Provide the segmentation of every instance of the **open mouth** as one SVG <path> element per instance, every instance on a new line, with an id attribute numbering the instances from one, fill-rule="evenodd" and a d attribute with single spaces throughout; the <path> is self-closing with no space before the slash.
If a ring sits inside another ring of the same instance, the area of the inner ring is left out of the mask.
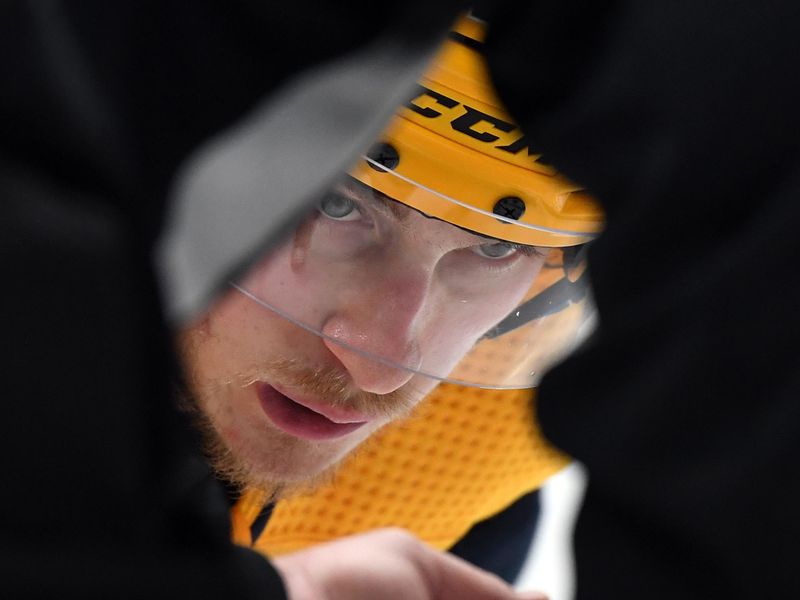
<path id="1" fill-rule="evenodd" d="M 369 419 L 355 412 L 321 405 L 304 399 L 293 399 L 266 383 L 259 383 L 255 386 L 262 409 L 273 424 L 283 431 L 293 436 L 309 440 L 327 440 L 345 436 L 366 424 Z"/>

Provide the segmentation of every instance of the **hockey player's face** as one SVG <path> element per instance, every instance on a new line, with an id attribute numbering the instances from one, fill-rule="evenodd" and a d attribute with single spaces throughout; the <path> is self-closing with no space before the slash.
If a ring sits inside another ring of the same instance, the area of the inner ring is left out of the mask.
<path id="1" fill-rule="evenodd" d="M 541 255 L 484 238 L 426 217 L 401 205 L 382 207 L 380 215 L 369 215 L 351 189 L 350 196 L 330 196 L 298 228 L 290 240 L 261 260 L 241 284 L 248 295 L 234 289 L 183 336 L 183 349 L 192 393 L 219 451 L 215 457 L 223 474 L 237 483 L 271 487 L 312 480 L 331 468 L 380 427 L 407 414 L 436 384 L 436 380 L 416 372 L 447 373 L 485 332 L 517 305 L 544 261 Z M 270 303 L 291 310 L 291 319 L 257 302 L 258 297 L 269 297 Z M 382 247 L 373 241 L 379 226 Z M 383 252 L 390 243 L 396 251 Z"/>

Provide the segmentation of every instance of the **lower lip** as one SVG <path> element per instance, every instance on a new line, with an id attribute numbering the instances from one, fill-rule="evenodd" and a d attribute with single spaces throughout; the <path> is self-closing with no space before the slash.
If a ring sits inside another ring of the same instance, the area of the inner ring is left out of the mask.
<path id="1" fill-rule="evenodd" d="M 262 409 L 273 424 L 280 429 L 293 436 L 309 440 L 327 440 L 342 437 L 362 427 L 367 422 L 345 423 L 336 423 L 322 415 L 296 403 L 267 384 L 257 384 L 256 388 Z"/>

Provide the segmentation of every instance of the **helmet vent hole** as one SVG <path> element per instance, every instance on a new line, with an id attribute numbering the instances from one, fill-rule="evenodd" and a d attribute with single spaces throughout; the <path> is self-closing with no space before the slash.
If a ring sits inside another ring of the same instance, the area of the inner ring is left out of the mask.
<path id="1" fill-rule="evenodd" d="M 367 153 L 367 157 L 384 168 L 383 169 L 368 161 L 367 164 L 372 168 L 380 172 L 385 172 L 385 170 L 394 170 L 399 163 L 400 159 L 399 154 L 393 146 L 384 142 L 379 142 L 372 146 Z"/>
<path id="2" fill-rule="evenodd" d="M 500 216 L 516 220 L 520 219 L 525 212 L 526 208 L 524 201 L 517 197 L 510 196 L 502 198 L 496 202 L 493 209 L 493 213 Z"/>

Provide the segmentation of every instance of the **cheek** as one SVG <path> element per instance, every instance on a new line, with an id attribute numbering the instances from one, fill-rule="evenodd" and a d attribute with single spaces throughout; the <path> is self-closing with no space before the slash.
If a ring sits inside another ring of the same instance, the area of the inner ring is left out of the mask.
<path id="1" fill-rule="evenodd" d="M 470 315 L 462 324 L 473 323 L 480 329 L 480 335 L 499 322 L 521 304 L 532 289 L 539 276 L 545 257 L 526 257 L 510 275 L 502 279 L 502 284 L 486 287 L 480 297 L 472 302 L 473 308 Z"/>
<path id="2" fill-rule="evenodd" d="M 263 364 L 274 360 L 276 350 L 289 345 L 288 324 L 239 293 L 234 291 L 214 305 L 201 326 L 195 326 L 188 337 L 189 341 L 184 347 L 183 358 L 189 372 L 189 377 L 196 387 L 224 388 L 239 381 L 245 375 Z"/>
<path id="3" fill-rule="evenodd" d="M 466 300 L 451 297 L 441 301 L 435 318 L 428 322 L 419 338 L 425 359 L 425 367 L 439 374 L 454 368 L 460 359 L 469 352 L 482 335 L 508 315 L 524 298 L 541 267 L 541 261 L 537 260 L 525 265 L 511 278 L 506 279 L 502 285 L 486 286 L 480 295 Z"/>
<path id="4" fill-rule="evenodd" d="M 233 292 L 249 304 L 248 309 L 250 313 L 264 312 L 274 317 L 278 316 L 269 306 L 304 324 L 314 327 L 318 327 L 334 302 L 335 294 L 343 281 L 349 281 L 348 277 L 320 262 L 309 258 L 307 248 L 298 249 L 297 245 L 285 245 L 276 249 L 258 263 L 238 284 L 255 298 L 265 303 L 267 307 L 252 298 L 248 298 L 239 292 Z"/>
<path id="5" fill-rule="evenodd" d="M 208 335 L 205 342 L 206 367 L 211 372 L 226 373 L 235 372 L 251 362 L 258 353 L 259 340 L 264 340 L 265 335 L 260 324 L 265 316 L 254 310 L 257 305 L 237 292 L 232 291 L 210 312 L 209 319 Z"/>

